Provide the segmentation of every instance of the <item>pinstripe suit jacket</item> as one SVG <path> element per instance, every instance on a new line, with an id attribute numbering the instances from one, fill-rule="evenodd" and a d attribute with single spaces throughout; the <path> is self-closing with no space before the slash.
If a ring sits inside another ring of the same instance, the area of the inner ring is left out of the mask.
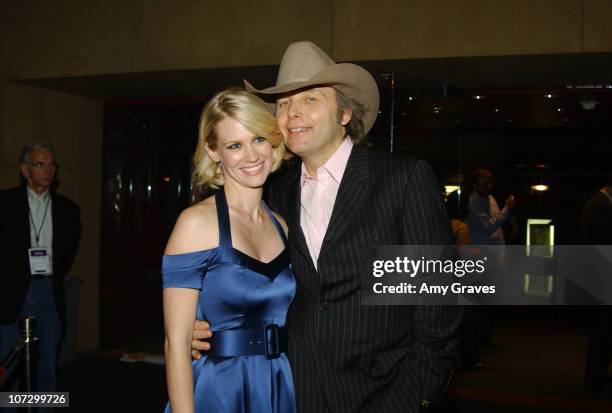
<path id="1" fill-rule="evenodd" d="M 300 412 L 418 412 L 423 400 L 435 399 L 447 382 L 457 341 L 456 332 L 461 319 L 461 310 L 456 307 L 360 306 L 360 270 L 366 264 L 361 248 L 368 244 L 420 244 L 445 245 L 451 242 L 450 227 L 433 172 L 427 163 L 407 157 L 397 157 L 354 146 L 344 173 L 318 261 L 318 272 L 314 267 L 300 224 L 300 163 L 281 174 L 269 188 L 269 204 L 286 218 L 289 229 L 290 252 L 298 286 L 296 296 L 288 315 L 290 343 L 289 351 Z"/>

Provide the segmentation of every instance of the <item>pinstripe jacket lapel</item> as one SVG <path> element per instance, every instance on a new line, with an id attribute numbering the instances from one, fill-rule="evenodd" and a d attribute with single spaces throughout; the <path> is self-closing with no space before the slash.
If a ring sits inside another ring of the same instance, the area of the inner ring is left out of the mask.
<path id="1" fill-rule="evenodd" d="M 326 253 L 349 225 L 353 217 L 359 210 L 361 205 L 366 198 L 370 190 L 369 154 L 367 149 L 358 146 L 354 146 L 346 167 L 338 192 L 328 227 L 322 244 L 320 256 Z"/>

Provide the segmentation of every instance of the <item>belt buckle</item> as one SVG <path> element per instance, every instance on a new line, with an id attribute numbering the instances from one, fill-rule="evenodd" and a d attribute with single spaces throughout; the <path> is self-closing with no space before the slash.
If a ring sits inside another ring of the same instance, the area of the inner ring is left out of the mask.
<path id="1" fill-rule="evenodd" d="M 281 351 L 280 353 L 279 333 L 278 335 L 279 327 L 277 324 L 269 324 L 264 327 L 264 332 L 265 354 L 267 359 L 274 359 L 280 357 Z"/>

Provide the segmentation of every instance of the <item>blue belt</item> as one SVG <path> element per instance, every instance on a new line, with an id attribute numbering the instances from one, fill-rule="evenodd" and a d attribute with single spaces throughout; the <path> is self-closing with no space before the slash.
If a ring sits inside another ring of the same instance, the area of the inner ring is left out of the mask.
<path id="1" fill-rule="evenodd" d="M 232 357 L 246 355 L 264 355 L 269 359 L 277 358 L 283 353 L 287 351 L 287 338 L 286 329 L 275 324 L 272 324 L 253 329 L 227 330 L 213 332 L 213 335 L 210 341 L 211 347 L 207 354 L 211 356 L 224 357 Z"/>

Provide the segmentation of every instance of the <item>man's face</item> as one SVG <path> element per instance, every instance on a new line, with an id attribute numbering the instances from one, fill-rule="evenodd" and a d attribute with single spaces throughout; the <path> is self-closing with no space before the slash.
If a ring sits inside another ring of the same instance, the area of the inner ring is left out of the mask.
<path id="1" fill-rule="evenodd" d="M 306 160 L 312 160 L 322 164 L 328 160 L 340 145 L 345 134 L 344 126 L 350 121 L 350 112 L 344 112 L 339 120 L 336 92 L 332 87 L 316 87 L 281 96 L 276 102 L 277 106 L 276 117 L 279 128 L 284 136 L 287 147 L 295 154 Z"/>
<path id="2" fill-rule="evenodd" d="M 29 187 L 37 193 L 41 193 L 52 185 L 55 179 L 56 169 L 55 159 L 50 151 L 44 148 L 39 148 L 29 153 L 26 164 L 20 166 L 21 172 L 25 178 Z"/>
<path id="3" fill-rule="evenodd" d="M 492 190 L 493 182 L 492 175 L 487 175 L 485 176 L 480 176 L 475 183 L 474 187 L 477 193 L 481 196 L 486 198 L 491 194 Z"/>

